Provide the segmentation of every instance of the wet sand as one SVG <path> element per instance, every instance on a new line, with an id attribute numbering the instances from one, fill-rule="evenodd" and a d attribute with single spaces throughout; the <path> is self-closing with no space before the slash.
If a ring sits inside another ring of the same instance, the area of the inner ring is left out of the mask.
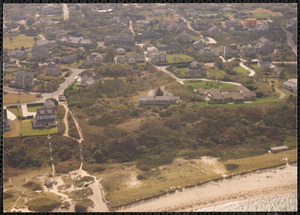
<path id="1" fill-rule="evenodd" d="M 288 165 L 280 167 L 235 176 L 229 179 L 225 179 L 217 182 L 209 182 L 203 185 L 184 189 L 168 195 L 134 204 L 129 207 L 123 207 L 117 210 L 119 212 L 136 212 L 173 211 L 179 212 L 180 211 L 195 211 L 199 209 L 234 201 L 266 196 L 271 195 L 276 195 L 297 192 L 297 165 Z"/>

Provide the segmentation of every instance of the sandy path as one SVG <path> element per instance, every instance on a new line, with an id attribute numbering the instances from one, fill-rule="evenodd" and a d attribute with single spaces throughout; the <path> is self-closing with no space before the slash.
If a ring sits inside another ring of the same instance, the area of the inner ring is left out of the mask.
<path id="1" fill-rule="evenodd" d="M 184 189 L 182 192 L 178 191 L 172 194 L 137 204 L 130 207 L 116 210 L 120 212 L 141 212 L 164 211 L 194 211 L 202 208 L 225 203 L 228 202 L 269 195 L 297 192 L 297 166 L 293 165 L 293 166 L 288 165 L 288 166 L 279 167 L 263 171 L 258 171 L 254 173 L 250 173 L 216 182 L 211 182 L 195 187 Z"/>
<path id="2" fill-rule="evenodd" d="M 68 136 L 69 138 L 69 133 L 68 118 L 67 119 L 69 110 L 65 103 L 61 103 L 65 109 L 65 115 L 63 121 L 65 125 L 65 134 L 64 132 L 63 136 Z"/>
<path id="3" fill-rule="evenodd" d="M 255 75 L 255 71 L 251 69 L 246 66 L 245 66 L 243 62 L 240 62 L 239 65 L 250 72 L 249 75 L 250 76 L 254 76 Z"/>

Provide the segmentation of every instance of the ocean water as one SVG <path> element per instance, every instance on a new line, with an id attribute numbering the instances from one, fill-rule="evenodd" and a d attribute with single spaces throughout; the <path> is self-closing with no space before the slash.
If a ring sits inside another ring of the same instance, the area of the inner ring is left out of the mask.
<path id="1" fill-rule="evenodd" d="M 261 211 L 265 212 L 278 211 L 297 211 L 297 194 L 295 193 L 291 193 L 289 194 L 280 195 L 274 196 L 269 196 L 258 198 L 239 201 L 230 202 L 225 204 L 204 208 L 197 210 L 197 212 L 220 211 L 226 211 L 224 212 L 232 211 L 236 212 L 240 211 L 244 212 L 249 211 L 253 212 L 254 211 Z"/>

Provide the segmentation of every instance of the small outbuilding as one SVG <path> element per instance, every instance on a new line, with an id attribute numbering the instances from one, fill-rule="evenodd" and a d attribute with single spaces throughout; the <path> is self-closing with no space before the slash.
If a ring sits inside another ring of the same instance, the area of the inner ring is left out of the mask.
<path id="1" fill-rule="evenodd" d="M 270 149 L 271 153 L 277 153 L 283 151 L 285 151 L 289 149 L 288 146 L 282 145 L 284 146 L 271 147 Z"/>
<path id="2" fill-rule="evenodd" d="M 48 179 L 45 180 L 45 185 L 47 188 L 51 188 L 53 185 L 52 181 L 51 181 Z"/>

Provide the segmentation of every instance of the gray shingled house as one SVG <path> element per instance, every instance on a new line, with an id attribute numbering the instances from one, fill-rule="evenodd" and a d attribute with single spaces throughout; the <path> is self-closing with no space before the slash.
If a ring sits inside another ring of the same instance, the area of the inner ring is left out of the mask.
<path id="1" fill-rule="evenodd" d="M 42 128 L 55 127 L 56 125 L 55 106 L 53 106 L 50 102 L 46 102 L 45 104 L 44 102 L 44 107 L 37 109 L 35 117 L 33 119 L 33 125 L 32 123 L 33 128 Z"/>
<path id="2" fill-rule="evenodd" d="M 45 69 L 44 72 L 45 75 L 50 76 L 54 76 L 54 77 L 62 75 L 61 74 L 61 67 L 58 65 L 54 63 L 49 63 Z"/>
<path id="3" fill-rule="evenodd" d="M 24 89 L 26 85 L 29 85 L 27 86 L 32 87 L 34 83 L 34 76 L 32 72 L 18 71 L 15 77 L 14 81 L 14 85 L 17 89 L 18 88 Z"/>

